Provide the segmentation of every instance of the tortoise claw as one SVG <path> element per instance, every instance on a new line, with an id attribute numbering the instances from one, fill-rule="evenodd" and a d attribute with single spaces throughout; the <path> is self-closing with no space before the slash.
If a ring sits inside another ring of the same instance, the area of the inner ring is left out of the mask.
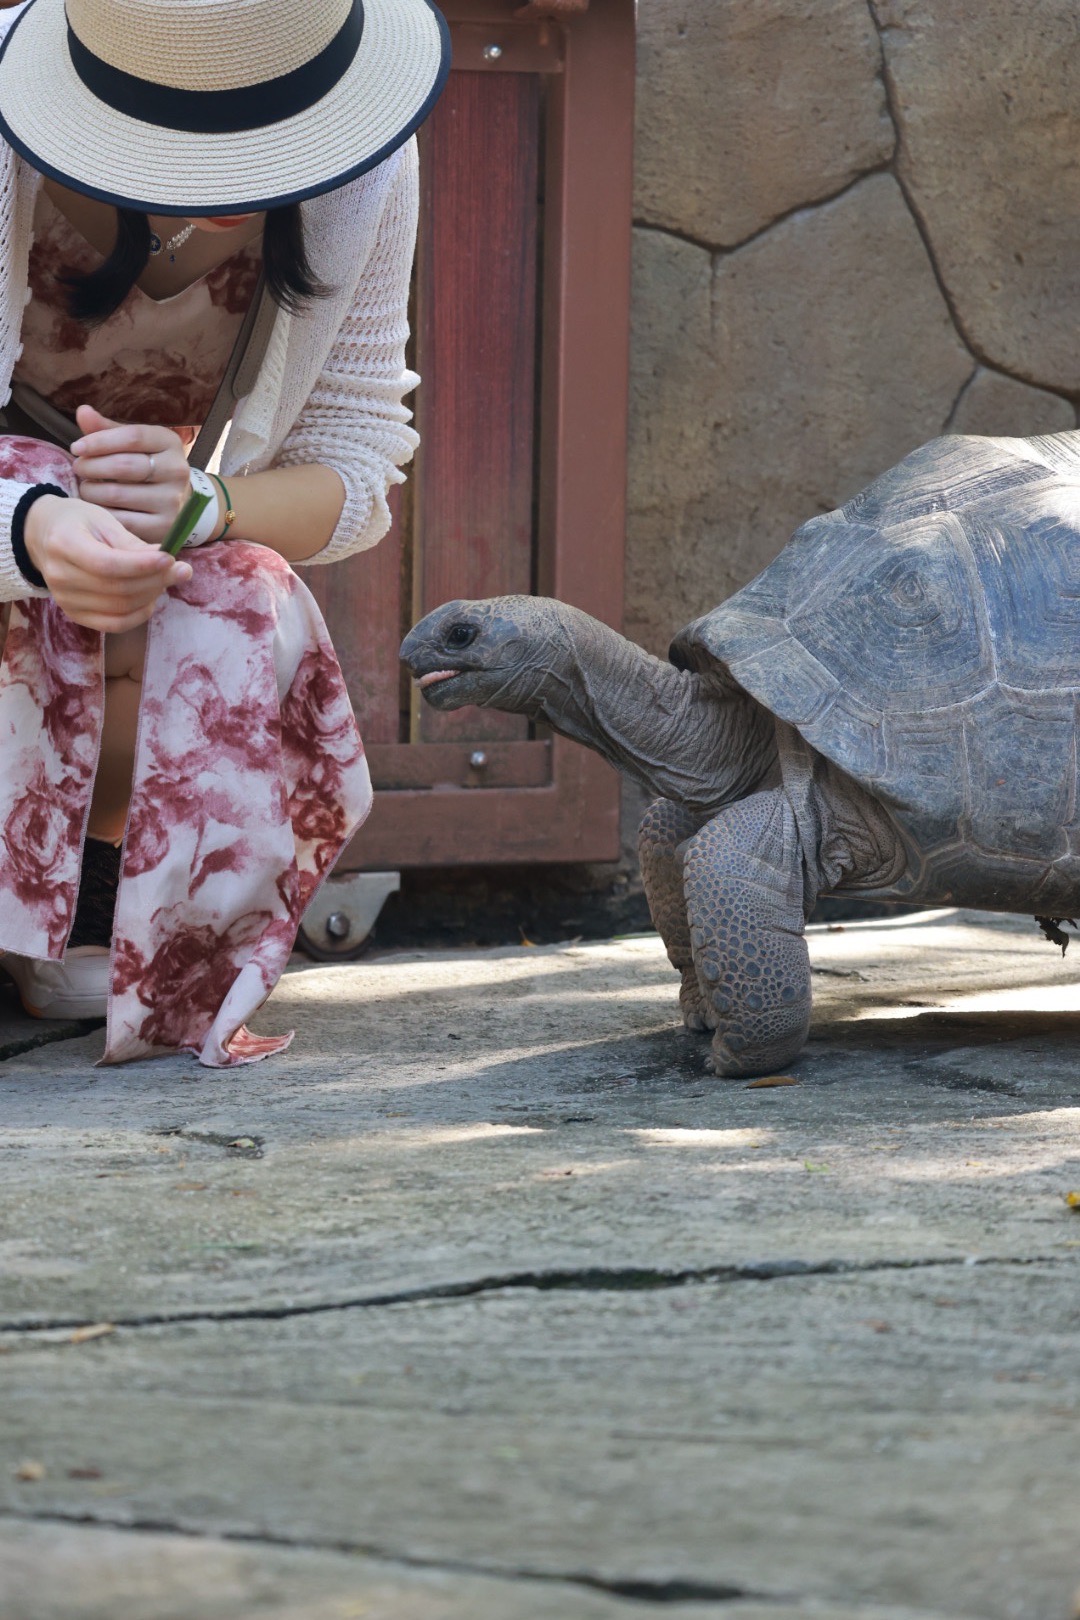
<path id="1" fill-rule="evenodd" d="M 1069 942 L 1069 936 L 1065 934 L 1058 924 L 1066 921 L 1075 929 L 1077 925 L 1073 919 L 1042 916 L 1036 916 L 1035 920 L 1039 925 L 1048 941 L 1061 947 L 1062 955 L 1066 953 Z"/>

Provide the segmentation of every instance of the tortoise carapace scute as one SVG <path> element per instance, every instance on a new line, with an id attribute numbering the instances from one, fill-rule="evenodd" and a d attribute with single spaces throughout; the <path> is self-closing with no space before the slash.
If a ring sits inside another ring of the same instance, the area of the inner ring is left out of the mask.
<path id="1" fill-rule="evenodd" d="M 1066 433 L 1032 440 L 944 437 L 918 450 L 842 508 L 804 524 L 775 562 L 739 593 L 684 629 L 672 645 L 673 660 L 700 670 L 718 662 L 743 688 L 873 794 L 897 821 L 912 854 L 911 867 L 890 890 L 891 897 L 1067 916 L 1080 902 L 1080 822 L 1077 818 L 1076 704 L 1080 694 L 1080 433 Z"/>

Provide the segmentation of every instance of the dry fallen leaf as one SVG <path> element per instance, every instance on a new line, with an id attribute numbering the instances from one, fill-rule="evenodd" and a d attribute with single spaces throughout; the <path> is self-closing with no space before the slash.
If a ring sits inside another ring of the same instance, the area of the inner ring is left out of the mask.
<path id="1" fill-rule="evenodd" d="M 39 1461 L 32 1459 L 24 1459 L 18 1466 L 15 1473 L 15 1479 L 24 1482 L 39 1482 L 46 1477 L 46 1470 L 44 1465 Z"/>
<path id="2" fill-rule="evenodd" d="M 1074 1190 L 1065 1194 L 1065 1201 L 1068 1207 L 1075 1210 L 1080 1210 L 1080 1190 Z"/>
<path id="3" fill-rule="evenodd" d="M 801 1082 L 790 1076 L 777 1075 L 764 1077 L 752 1081 L 743 1089 L 764 1089 L 780 1087 L 795 1086 Z"/>
<path id="4" fill-rule="evenodd" d="M 77 1345 L 96 1340 L 115 1333 L 115 1325 L 105 1322 L 79 1327 L 70 1336 L 70 1342 Z"/>

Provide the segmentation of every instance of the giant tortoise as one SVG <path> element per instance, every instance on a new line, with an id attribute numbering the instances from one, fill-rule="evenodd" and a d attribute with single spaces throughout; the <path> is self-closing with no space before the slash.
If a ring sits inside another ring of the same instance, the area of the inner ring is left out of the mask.
<path id="1" fill-rule="evenodd" d="M 1080 432 L 1027 439 L 944 436 L 913 453 L 839 510 L 811 519 L 755 581 L 677 634 L 664 663 L 578 610 L 556 601 L 518 596 L 446 603 L 410 632 L 401 651 L 431 705 L 444 710 L 475 704 L 527 714 L 596 749 L 658 796 L 640 824 L 642 869 L 652 916 L 682 981 L 681 1004 L 689 1028 L 714 1030 L 710 1065 L 718 1075 L 746 1075 L 782 1066 L 796 1055 L 807 1037 L 812 991 L 803 925 L 821 892 L 1033 914 L 1060 944 L 1060 922 L 1080 912 L 1077 704 L 1080 697 Z"/>

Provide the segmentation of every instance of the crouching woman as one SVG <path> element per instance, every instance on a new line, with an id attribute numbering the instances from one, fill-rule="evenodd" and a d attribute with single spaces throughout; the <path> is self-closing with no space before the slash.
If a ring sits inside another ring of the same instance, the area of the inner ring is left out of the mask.
<path id="1" fill-rule="evenodd" d="M 445 24 L 425 0 L 126 0 L 34 0 L 4 17 L 0 57 L 0 398 L 11 388 L 0 440 L 0 596 L 10 607 L 0 680 L 0 958 L 30 1010 L 46 1016 L 108 1014 L 106 1062 L 183 1049 L 218 1067 L 279 1051 L 289 1037 L 252 1037 L 244 1025 L 278 981 L 309 898 L 370 807 L 370 784 L 348 697 L 316 603 L 289 565 L 332 562 L 377 542 L 390 524 L 386 496 L 417 443 L 402 398 L 418 380 L 405 369 L 406 312 L 417 208 L 415 130 L 435 101 L 447 68 Z M 173 560 L 161 545 L 193 488 L 212 496 L 187 547 Z M 216 474 L 198 469 L 238 395 Z"/>

